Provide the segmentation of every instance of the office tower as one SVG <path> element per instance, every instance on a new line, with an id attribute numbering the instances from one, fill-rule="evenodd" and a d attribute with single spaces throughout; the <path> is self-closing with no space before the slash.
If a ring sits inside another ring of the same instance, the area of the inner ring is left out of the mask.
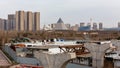
<path id="1" fill-rule="evenodd" d="M 25 22 L 24 24 L 25 20 L 25 12 L 23 11 L 16 11 L 16 21 L 15 19 L 16 23 L 16 31 L 24 31 L 26 29 L 24 28 L 25 26 L 24 27 Z"/>
<path id="2" fill-rule="evenodd" d="M 86 26 L 84 25 L 86 24 L 82 22 L 81 24 L 80 22 L 80 27 Z"/>
<path id="3" fill-rule="evenodd" d="M 120 28 L 120 22 L 118 22 L 118 28 Z"/>
<path id="4" fill-rule="evenodd" d="M 103 29 L 103 23 L 99 23 L 99 30 Z"/>
<path id="5" fill-rule="evenodd" d="M 97 23 L 93 23 L 93 30 L 97 30 Z"/>
<path id="6" fill-rule="evenodd" d="M 35 12 L 34 15 L 33 21 L 34 21 L 33 26 L 34 30 L 33 28 L 34 31 L 39 31 L 40 29 L 40 12 Z"/>
<path id="7" fill-rule="evenodd" d="M 8 30 L 15 30 L 15 14 L 9 14 L 8 17 Z"/>

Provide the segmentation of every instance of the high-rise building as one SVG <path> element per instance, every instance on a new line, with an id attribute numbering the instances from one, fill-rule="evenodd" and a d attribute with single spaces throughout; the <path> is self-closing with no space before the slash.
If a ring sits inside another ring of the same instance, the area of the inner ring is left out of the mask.
<path id="1" fill-rule="evenodd" d="M 16 19 L 15 17 L 16 25 L 16 30 L 19 31 L 39 31 L 40 29 L 40 12 L 36 12 L 34 13 L 30 11 L 26 12 L 22 11 L 16 11 Z"/>
<path id="2" fill-rule="evenodd" d="M 80 27 L 86 26 L 85 25 L 85 23 L 83 21 L 81 24 L 80 22 Z"/>
<path id="3" fill-rule="evenodd" d="M 29 12 L 26 12 L 25 17 L 25 30 L 28 31 L 32 31 L 33 29 L 33 13 L 31 11 L 27 11 Z"/>
<path id="4" fill-rule="evenodd" d="M 40 29 L 40 12 L 35 12 L 34 15 L 33 20 L 34 24 L 33 22 L 33 27 L 34 29 L 32 30 L 37 31 L 41 30 Z"/>
<path id="5" fill-rule="evenodd" d="M 103 23 L 99 23 L 99 30 L 103 29 Z"/>
<path id="6" fill-rule="evenodd" d="M 4 19 L 3 24 L 4 22 L 4 29 L 6 32 L 9 28 L 8 27 L 8 20 Z"/>
<path id="7" fill-rule="evenodd" d="M 3 31 L 4 29 L 4 19 L 1 19 L 0 17 L 0 30 Z"/>
<path id="8" fill-rule="evenodd" d="M 8 30 L 15 30 L 15 14 L 9 14 L 8 17 Z"/>
<path id="9" fill-rule="evenodd" d="M 25 23 L 25 12 L 23 11 L 16 11 L 16 21 L 15 19 L 16 23 L 16 31 L 24 31 L 25 30 L 24 26 L 25 27 L 24 23 L 25 25 L 24 21 Z"/>
<path id="10" fill-rule="evenodd" d="M 118 28 L 120 28 L 120 22 L 118 22 Z"/>
<path id="11" fill-rule="evenodd" d="M 93 30 L 97 30 L 97 23 L 93 23 Z"/>

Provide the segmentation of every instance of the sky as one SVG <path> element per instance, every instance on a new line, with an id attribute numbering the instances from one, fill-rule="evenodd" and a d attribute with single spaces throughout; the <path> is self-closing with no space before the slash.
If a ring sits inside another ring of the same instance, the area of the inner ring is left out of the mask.
<path id="1" fill-rule="evenodd" d="M 3 18 L 7 19 L 7 15 L 10 14 L 14 14 L 15 12 L 16 11 L 21 10 L 37 12 L 40 12 L 41 16 L 40 14 L 41 28 L 44 24 L 45 25 L 53 23 L 56 23 L 59 18 L 63 18 L 62 19 L 66 24 L 69 23 L 73 25 L 76 24 L 80 24 L 78 23 L 83 22 L 87 23 L 90 22 L 90 18 L 92 18 L 92 21 L 97 23 L 102 22 L 103 22 L 105 28 L 106 27 L 117 27 L 117 24 L 120 20 L 120 0 L 0 0 L 0 18 Z"/>

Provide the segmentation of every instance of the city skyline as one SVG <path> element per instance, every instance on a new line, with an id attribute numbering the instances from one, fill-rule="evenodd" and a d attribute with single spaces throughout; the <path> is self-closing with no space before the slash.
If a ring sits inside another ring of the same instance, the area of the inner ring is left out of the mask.
<path id="1" fill-rule="evenodd" d="M 102 0 L 83 0 L 85 1 L 81 0 L 62 0 L 58 1 L 54 0 L 46 0 L 48 1 L 42 0 L 35 0 L 37 1 L 30 0 L 32 1 L 24 0 L 13 0 L 12 2 L 9 0 L 2 0 L 0 3 L 1 9 L 0 14 L 0 18 L 6 18 L 7 20 L 7 14 L 12 14 L 16 11 L 20 10 L 31 11 L 37 11 L 41 13 L 41 28 L 44 25 L 53 23 L 57 23 L 56 22 L 60 16 L 62 18 L 65 24 L 69 23 L 73 25 L 73 23 L 78 24 L 81 22 L 83 22 L 88 23 L 92 17 L 93 21 L 98 22 L 103 22 L 105 28 L 106 27 L 117 27 L 117 24 L 120 20 L 120 7 L 119 3 L 120 1 L 118 0 L 104 0 L 106 1 Z"/>

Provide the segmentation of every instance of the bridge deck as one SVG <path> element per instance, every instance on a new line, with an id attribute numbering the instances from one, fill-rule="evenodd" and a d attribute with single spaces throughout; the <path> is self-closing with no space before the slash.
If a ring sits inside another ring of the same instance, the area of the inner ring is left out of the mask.
<path id="1" fill-rule="evenodd" d="M 31 47 L 27 47 L 25 48 L 32 49 L 45 49 L 54 48 L 58 48 L 60 46 L 50 45 L 46 45 L 44 46 L 39 46 Z"/>
<path id="2" fill-rule="evenodd" d="M 65 47 L 70 48 L 83 47 L 83 45 L 79 44 L 80 45 L 76 44 L 78 45 L 47 45 L 39 46 L 31 47 L 27 47 L 25 48 L 32 49 L 43 49 L 56 48 L 67 48 Z"/>
<path id="3" fill-rule="evenodd" d="M 61 48 L 77 48 L 85 46 L 81 44 L 82 45 L 71 45 L 59 46 Z"/>

